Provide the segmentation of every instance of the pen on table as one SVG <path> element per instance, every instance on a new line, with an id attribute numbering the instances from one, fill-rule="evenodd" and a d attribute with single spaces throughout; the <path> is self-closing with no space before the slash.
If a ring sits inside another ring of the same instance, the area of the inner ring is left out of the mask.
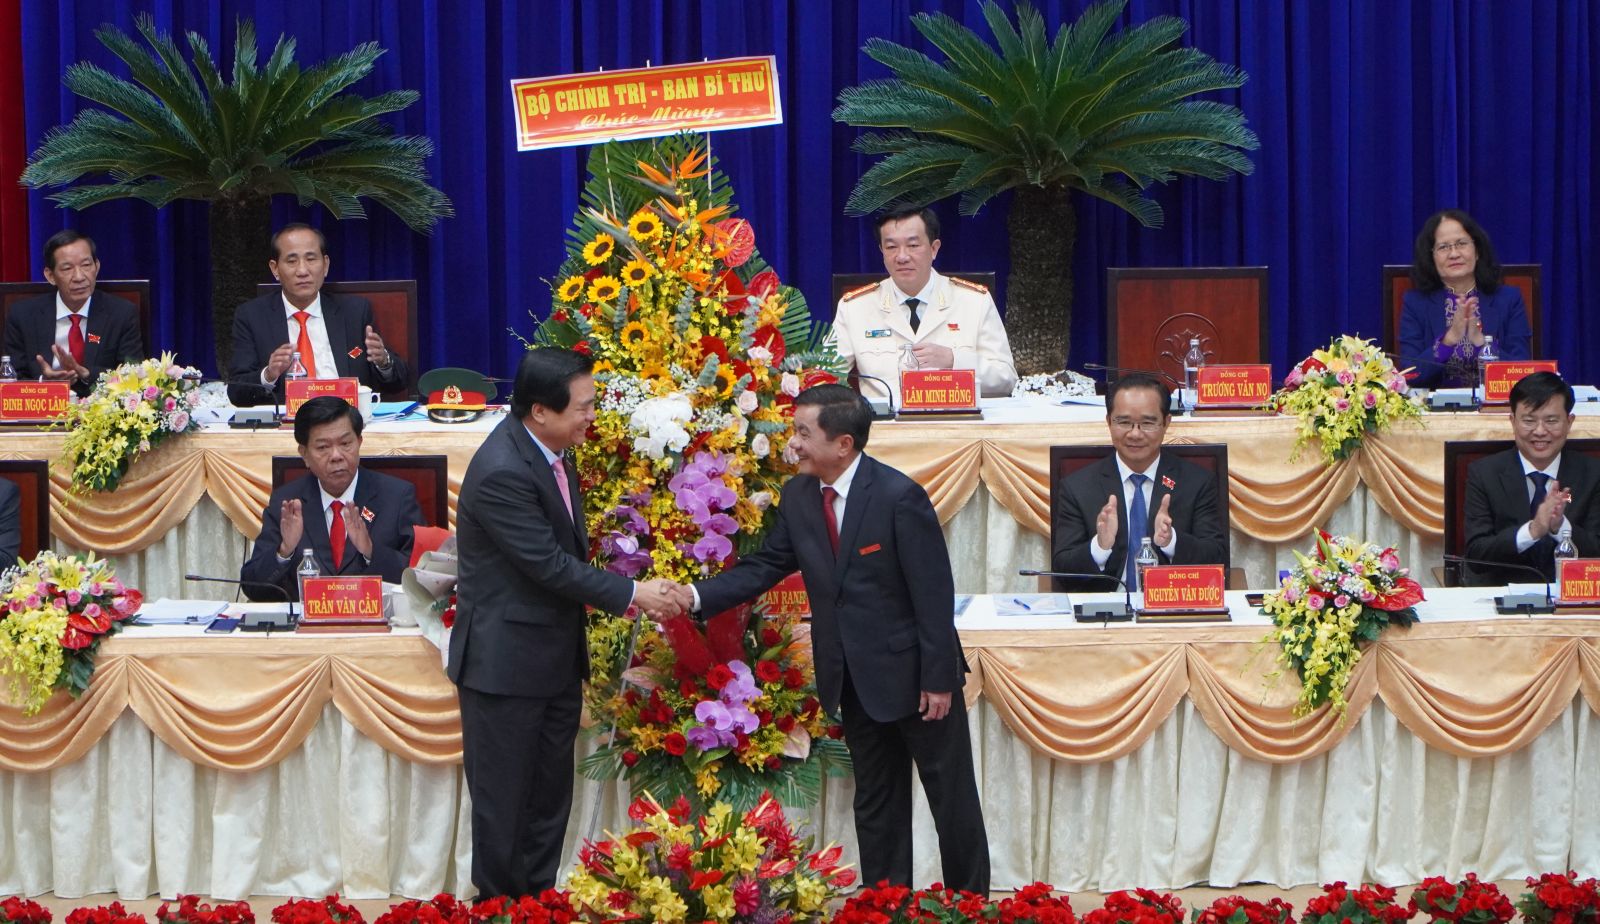
<path id="1" fill-rule="evenodd" d="M 1013 602 L 1024 609 L 1031 611 L 1031 606 L 1019 597 L 1014 597 Z"/>

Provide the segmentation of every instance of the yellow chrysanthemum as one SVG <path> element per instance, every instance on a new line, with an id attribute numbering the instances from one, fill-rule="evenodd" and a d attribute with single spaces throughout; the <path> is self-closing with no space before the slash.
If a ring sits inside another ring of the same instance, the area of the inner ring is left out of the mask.
<path id="1" fill-rule="evenodd" d="M 648 332 L 640 322 L 630 322 L 623 327 L 619 333 L 619 341 L 626 347 L 632 347 L 642 343 L 648 338 Z"/>
<path id="2" fill-rule="evenodd" d="M 621 283 L 614 277 L 607 275 L 595 279 L 588 288 L 588 297 L 590 301 L 600 303 L 610 302 L 617 297 L 621 290 Z"/>
<path id="3" fill-rule="evenodd" d="M 622 279 L 628 286 L 638 286 L 656 274 L 654 268 L 648 263 L 641 259 L 634 259 L 624 266 L 622 272 Z"/>
<path id="4" fill-rule="evenodd" d="M 582 254 L 585 261 L 591 265 L 599 265 L 611 257 L 615 248 L 615 239 L 609 234 L 601 233 L 592 241 L 584 246 Z"/>
<path id="5" fill-rule="evenodd" d="M 562 282 L 557 291 L 558 298 L 565 302 L 574 302 L 582 295 L 585 287 L 585 279 L 580 275 L 572 275 Z"/>
<path id="6" fill-rule="evenodd" d="M 634 240 L 643 242 L 655 240 L 661 237 L 663 226 L 658 216 L 646 209 L 642 209 L 630 219 L 628 227 L 629 234 Z"/>

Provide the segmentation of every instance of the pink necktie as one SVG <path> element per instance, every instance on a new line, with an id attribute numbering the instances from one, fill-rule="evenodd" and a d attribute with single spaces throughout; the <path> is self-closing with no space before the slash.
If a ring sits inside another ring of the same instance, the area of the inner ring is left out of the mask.
<path id="1" fill-rule="evenodd" d="M 570 518 L 575 523 L 575 519 L 569 489 L 568 480 L 562 459 L 558 457 L 552 464 L 555 477 L 562 499 Z"/>

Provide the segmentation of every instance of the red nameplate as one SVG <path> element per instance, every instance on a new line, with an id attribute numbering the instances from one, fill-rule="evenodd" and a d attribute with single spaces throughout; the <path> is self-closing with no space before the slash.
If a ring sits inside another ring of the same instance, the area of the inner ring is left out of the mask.
<path id="1" fill-rule="evenodd" d="M 905 370 L 900 373 L 902 411 L 974 411 L 978 408 L 975 369 L 946 369 L 942 370 Z"/>
<path id="2" fill-rule="evenodd" d="M 65 382 L 0 382 L 0 420 L 13 421 L 31 421 L 55 419 L 64 413 L 70 401 L 70 385 Z"/>
<path id="3" fill-rule="evenodd" d="M 760 597 L 760 601 L 765 604 L 765 612 L 769 617 L 794 616 L 807 619 L 810 615 L 809 601 L 801 574 L 797 571 L 781 581 Z"/>
<path id="4" fill-rule="evenodd" d="M 300 619 L 302 623 L 384 623 L 382 578 L 378 576 L 350 576 L 308 578 L 303 581 L 302 594 L 303 611 Z"/>
<path id="5" fill-rule="evenodd" d="M 1214 611 L 1225 610 L 1225 568 L 1221 565 L 1191 565 L 1187 566 L 1152 566 L 1144 570 L 1144 611 L 1153 612 L 1182 611 Z"/>
<path id="6" fill-rule="evenodd" d="M 1525 376 L 1540 371 L 1558 372 L 1558 363 L 1554 360 L 1530 360 L 1526 361 L 1495 361 L 1484 364 L 1484 384 L 1482 404 L 1507 404 L 1513 386 Z"/>
<path id="7" fill-rule="evenodd" d="M 1223 408 L 1257 407 L 1264 404 L 1272 394 L 1272 372 L 1270 364 L 1252 365 L 1209 365 L 1201 367 L 1198 372 L 1196 406 Z"/>
<path id="8" fill-rule="evenodd" d="M 1600 604 L 1600 559 L 1565 559 L 1560 562 L 1560 569 L 1557 575 L 1558 591 L 1557 603 L 1564 605 L 1585 604 Z"/>
<path id="9" fill-rule="evenodd" d="M 286 387 L 286 419 L 292 419 L 300 406 L 307 401 L 320 396 L 330 395 L 341 398 L 353 406 L 358 406 L 359 392 L 359 381 L 354 376 L 334 379 L 303 379 L 287 382 Z"/>

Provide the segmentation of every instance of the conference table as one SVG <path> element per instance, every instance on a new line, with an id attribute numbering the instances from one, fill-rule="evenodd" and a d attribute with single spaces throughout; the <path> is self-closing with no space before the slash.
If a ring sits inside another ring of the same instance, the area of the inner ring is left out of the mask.
<path id="1" fill-rule="evenodd" d="M 1584 771 L 1600 761 L 1600 660 L 1592 618 L 1495 618 L 1487 589 L 1429 589 L 1419 625 L 1387 634 L 1357 667 L 1347 716 L 1292 717 L 1296 683 L 1276 671 L 1264 620 L 1233 593 L 1230 624 L 1084 626 L 1062 616 L 1011 613 L 1005 601 L 1034 588 L 1014 570 L 1044 561 L 1048 445 L 1104 442 L 1103 410 L 1014 400 L 989 406 L 983 423 L 894 423 L 875 426 L 869 451 L 928 486 L 954 551 L 958 592 L 977 593 L 957 623 L 973 670 L 966 691 L 997 889 L 1041 879 L 1069 889 L 1374 879 L 1395 883 L 1474 870 L 1491 879 L 1600 864 L 1600 777 Z M 469 895 L 470 837 L 455 701 L 437 650 L 413 629 L 376 636 L 207 636 L 196 626 L 133 627 L 105 644 L 92 690 L 79 702 L 57 697 L 37 718 L 0 708 L 0 894 L 263 894 L 430 895 L 443 889 Z M 1336 468 L 1287 461 L 1293 422 L 1278 418 L 1174 420 L 1168 439 L 1229 443 L 1235 558 L 1259 587 L 1315 524 L 1395 545 L 1423 578 L 1440 545 L 1443 441 L 1503 437 L 1504 416 L 1435 415 L 1385 435 Z M 58 549 L 103 549 L 148 597 L 195 595 L 182 572 L 235 573 L 269 488 L 270 455 L 293 451 L 288 433 L 199 432 L 156 449 L 113 495 L 73 499 L 58 476 L 52 505 Z M 448 454 L 452 493 L 492 418 L 473 425 L 383 424 L 368 429 L 364 452 Z M 624 787 L 580 782 L 568 842 L 623 824 Z M 832 780 L 808 819 L 819 837 L 853 847 L 849 780 Z M 0 455 L 53 459 L 59 434 L 0 434 Z M 939 878 L 932 849 L 916 856 L 919 881 Z M 918 804 L 917 844 L 935 844 L 926 807 Z M 1596 420 L 1581 416 L 1573 435 L 1594 435 Z"/>

